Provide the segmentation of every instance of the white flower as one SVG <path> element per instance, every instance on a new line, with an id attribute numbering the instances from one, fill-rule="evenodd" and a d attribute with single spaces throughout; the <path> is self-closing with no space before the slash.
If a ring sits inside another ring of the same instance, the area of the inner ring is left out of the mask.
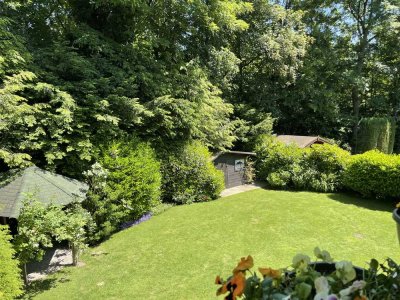
<path id="1" fill-rule="evenodd" d="M 317 293 L 321 293 L 325 292 L 328 293 L 330 288 L 327 278 L 323 276 L 316 278 L 314 281 L 315 288 Z"/>
<path id="2" fill-rule="evenodd" d="M 303 271 L 306 271 L 308 266 L 309 265 L 311 261 L 309 256 L 302 254 L 297 254 L 293 259 L 292 264 L 293 268 Z"/>
<path id="3" fill-rule="evenodd" d="M 353 299 L 350 297 L 352 293 L 356 292 L 356 291 L 364 289 L 366 285 L 366 282 L 362 280 L 358 281 L 354 281 L 353 284 L 349 287 L 340 291 L 339 293 L 341 297 L 341 299 L 347 300 L 348 299 Z"/>
<path id="4" fill-rule="evenodd" d="M 340 261 L 335 264 L 336 270 L 336 274 L 342 281 L 345 284 L 351 281 L 356 278 L 356 273 L 354 268 L 351 262 L 347 261 Z"/>
<path id="5" fill-rule="evenodd" d="M 326 277 L 322 276 L 317 278 L 314 280 L 315 290 L 316 288 L 316 296 L 315 294 L 314 300 L 338 300 L 337 296 L 333 294 L 329 294 L 330 287 L 328 281 Z"/>
<path id="6" fill-rule="evenodd" d="M 321 251 L 319 247 L 316 247 L 314 250 L 314 255 L 318 258 L 326 262 L 332 262 L 333 260 L 329 252 L 325 250 L 323 250 Z"/>
<path id="7" fill-rule="evenodd" d="M 339 298 L 334 294 L 327 295 L 329 294 L 327 293 L 319 293 L 315 295 L 314 300 L 339 300 Z"/>

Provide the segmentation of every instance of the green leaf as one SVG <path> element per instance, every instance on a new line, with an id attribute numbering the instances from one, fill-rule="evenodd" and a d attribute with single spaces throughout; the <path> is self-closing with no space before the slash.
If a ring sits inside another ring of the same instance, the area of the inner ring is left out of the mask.
<path id="1" fill-rule="evenodd" d="M 296 294 L 299 298 L 301 300 L 307 300 L 310 295 L 312 290 L 312 286 L 306 283 L 302 282 L 303 283 L 298 284 L 295 289 Z"/>

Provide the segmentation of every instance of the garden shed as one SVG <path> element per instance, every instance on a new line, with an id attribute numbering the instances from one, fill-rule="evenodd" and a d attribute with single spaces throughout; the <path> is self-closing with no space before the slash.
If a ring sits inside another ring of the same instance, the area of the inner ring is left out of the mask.
<path id="1" fill-rule="evenodd" d="M 221 152 L 217 154 L 213 157 L 213 161 L 216 168 L 224 172 L 225 183 L 225 187 L 229 188 L 245 184 L 244 172 L 247 163 L 249 159 L 254 159 L 257 154 L 253 152 L 231 151 L 227 151 L 225 152 Z"/>
<path id="2" fill-rule="evenodd" d="M 43 170 L 35 166 L 31 166 L 21 171 L 7 175 L 0 183 L 0 224 L 7 224 L 11 220 L 17 219 L 24 200 L 28 194 L 32 193 L 37 200 L 45 204 L 53 203 L 59 205 L 64 206 L 75 200 L 82 201 L 85 197 L 86 193 L 88 189 L 87 185 L 79 181 Z"/>
<path id="3" fill-rule="evenodd" d="M 310 147 L 315 144 L 326 144 L 324 143 L 332 144 L 331 142 L 318 136 L 308 136 L 288 135 L 278 135 L 276 138 L 281 142 L 282 142 L 288 145 L 289 144 L 295 144 L 301 148 L 305 148 Z"/>

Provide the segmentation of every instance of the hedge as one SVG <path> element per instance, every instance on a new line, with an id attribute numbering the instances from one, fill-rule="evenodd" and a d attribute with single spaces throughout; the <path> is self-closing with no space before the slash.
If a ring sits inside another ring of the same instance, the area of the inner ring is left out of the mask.
<path id="1" fill-rule="evenodd" d="M 325 144 L 321 145 L 314 145 L 310 148 L 301 149 L 294 145 L 286 145 L 271 137 L 265 137 L 259 140 L 256 148 L 257 156 L 257 162 L 256 167 L 258 179 L 264 180 L 273 188 L 288 188 L 313 191 L 328 192 L 347 190 L 355 191 L 367 197 L 386 198 L 400 198 L 400 155 L 386 154 L 376 150 L 369 151 L 361 154 L 351 156 L 349 152 L 334 145 Z"/>
<path id="2" fill-rule="evenodd" d="M 364 153 L 352 156 L 350 161 L 347 166 L 346 170 L 343 177 L 343 182 L 346 187 L 360 193 L 365 196 L 371 196 L 379 198 L 396 197 L 396 198 L 400 197 L 400 155 L 391 155 L 385 154 L 376 150 L 372 150 Z"/>
<path id="3" fill-rule="evenodd" d="M 386 117 L 371 117 L 361 119 L 358 131 L 358 136 L 356 148 L 356 153 L 361 153 L 365 152 L 369 150 L 377 149 L 385 153 L 389 153 L 389 154 L 393 152 L 396 130 L 396 125 L 394 119 Z"/>

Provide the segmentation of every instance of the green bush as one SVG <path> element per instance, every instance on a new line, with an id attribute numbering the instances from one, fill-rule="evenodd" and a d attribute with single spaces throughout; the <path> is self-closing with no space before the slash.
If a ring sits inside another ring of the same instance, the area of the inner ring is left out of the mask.
<path id="1" fill-rule="evenodd" d="M 22 294 L 22 286 L 23 286 L 21 278 L 20 270 L 18 266 L 19 263 L 17 259 L 14 258 L 14 251 L 10 242 L 11 237 L 8 232 L 8 226 L 0 226 L 0 299 L 8 300 L 14 299 L 18 296 Z"/>
<path id="2" fill-rule="evenodd" d="M 331 192 L 339 190 L 343 188 L 342 177 L 346 166 L 350 158 L 350 153 L 335 145 L 326 144 L 320 145 L 315 144 L 310 148 L 304 149 L 302 157 L 298 165 L 294 167 L 292 180 L 295 188 L 314 191 L 327 192 Z"/>
<path id="3" fill-rule="evenodd" d="M 208 201 L 217 198 L 224 187 L 224 177 L 223 173 L 215 168 L 211 160 L 211 155 L 205 146 L 198 142 L 191 142 L 175 148 L 173 153 L 166 154 L 162 161 L 162 165 L 161 169 L 163 177 L 162 188 L 162 193 L 163 201 L 181 204 L 196 202 Z"/>
<path id="4" fill-rule="evenodd" d="M 372 196 L 380 198 L 389 197 L 400 197 L 400 155 L 390 155 L 382 153 L 376 150 L 372 150 L 361 154 L 352 156 L 344 174 L 344 185 L 349 188 L 360 193 L 365 196 Z"/>
<path id="5" fill-rule="evenodd" d="M 258 140 L 256 144 L 255 150 L 257 154 L 256 167 L 257 178 L 266 181 L 273 187 L 282 188 L 293 186 L 291 181 L 293 172 L 293 167 L 299 164 L 302 156 L 302 150 L 294 144 L 286 145 L 275 138 L 271 136 L 261 136 Z"/>
<path id="6" fill-rule="evenodd" d="M 98 227 L 98 231 L 97 236 L 99 239 L 107 236 L 118 229 L 122 223 L 138 219 L 144 214 L 150 211 L 150 209 L 159 203 L 161 181 L 160 164 L 156 158 L 154 150 L 147 144 L 142 142 L 136 138 L 111 143 L 109 147 L 105 150 L 99 160 L 99 164 L 95 164 L 90 171 L 86 173 L 90 187 L 89 194 L 84 206 L 92 215 Z"/>
<path id="7" fill-rule="evenodd" d="M 256 148 L 257 156 L 257 174 L 259 179 L 266 180 L 271 187 L 278 188 L 292 188 L 324 192 L 330 192 L 338 190 L 342 188 L 342 177 L 346 164 L 350 157 L 350 153 L 334 145 L 327 144 L 319 145 L 313 145 L 311 148 L 301 149 L 294 144 L 286 145 L 278 141 L 272 137 L 264 137 L 258 144 Z"/>
<path id="8" fill-rule="evenodd" d="M 288 185 L 291 179 L 292 174 L 288 171 L 282 170 L 283 171 L 278 171 L 270 173 L 267 177 L 267 181 L 271 187 L 275 188 L 279 188 L 282 189 L 288 187 Z"/>

